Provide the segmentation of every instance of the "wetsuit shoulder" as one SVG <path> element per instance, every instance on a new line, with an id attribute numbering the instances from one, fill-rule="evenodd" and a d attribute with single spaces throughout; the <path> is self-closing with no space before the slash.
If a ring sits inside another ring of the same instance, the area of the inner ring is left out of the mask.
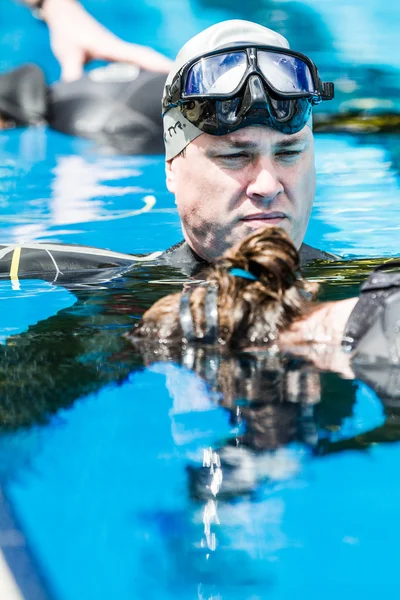
<path id="1" fill-rule="evenodd" d="M 7 120 L 11 119 L 17 126 L 42 123 L 46 120 L 48 103 L 47 98 L 48 90 L 43 71 L 36 65 L 28 63 L 12 70 L 12 71 L 0 74 L 0 114 Z"/>
<path id="2" fill-rule="evenodd" d="M 340 260 L 340 257 L 324 251 L 315 248 L 306 244 L 302 244 L 299 253 L 300 257 L 300 261 L 301 267 L 315 260 L 326 260 L 324 261 L 333 260 Z"/>
<path id="3" fill-rule="evenodd" d="M 360 340 L 357 347 L 357 354 L 365 356 L 371 356 L 378 360 L 383 360 L 398 364 L 400 360 L 400 285 L 397 290 L 389 294 L 387 298 L 383 299 L 380 308 L 377 312 L 376 317 L 368 330 Z"/>
<path id="4" fill-rule="evenodd" d="M 180 270 L 185 274 L 189 276 L 192 276 L 198 273 L 204 268 L 208 266 L 208 263 L 194 252 L 186 241 L 183 240 L 169 248 L 161 255 L 160 259 L 167 264 Z"/>
<path id="5" fill-rule="evenodd" d="M 171 247 L 164 252 L 161 258 L 169 265 L 180 269 L 190 276 L 196 274 L 209 264 L 194 252 L 186 241 L 182 241 Z M 339 257 L 312 247 L 304 243 L 299 251 L 301 267 L 315 260 L 338 260 Z"/>

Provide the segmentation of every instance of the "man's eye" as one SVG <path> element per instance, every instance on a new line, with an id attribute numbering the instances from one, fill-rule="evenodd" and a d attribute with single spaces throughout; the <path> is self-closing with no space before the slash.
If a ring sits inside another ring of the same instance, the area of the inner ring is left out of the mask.
<path id="1" fill-rule="evenodd" d="M 285 157 L 289 158 L 293 158 L 301 154 L 302 150 L 283 150 L 275 154 L 278 155 L 276 156 L 285 158 Z"/>
<path id="2" fill-rule="evenodd" d="M 227 160 L 244 159 L 248 158 L 249 156 L 248 154 L 243 152 L 238 152 L 240 153 L 228 154 L 224 155 L 220 155 L 220 158 Z"/>

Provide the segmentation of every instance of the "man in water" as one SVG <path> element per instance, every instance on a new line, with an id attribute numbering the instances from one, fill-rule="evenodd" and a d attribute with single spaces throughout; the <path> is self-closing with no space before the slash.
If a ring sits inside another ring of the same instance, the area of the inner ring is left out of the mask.
<path id="1" fill-rule="evenodd" d="M 287 40 L 278 33 L 252 22 L 233 20 L 217 24 L 205 30 L 187 42 L 180 51 L 166 81 L 163 99 L 164 138 L 166 149 L 166 180 L 169 191 L 174 193 L 185 240 L 168 251 L 165 256 L 170 264 L 188 267 L 193 273 L 200 264 L 211 263 L 228 248 L 259 227 L 278 225 L 287 231 L 300 251 L 302 264 L 318 258 L 327 259 L 333 256 L 303 244 L 315 194 L 314 144 L 311 111 L 314 104 L 333 97 L 333 83 L 321 83 L 316 67 L 309 58 L 290 50 Z"/>

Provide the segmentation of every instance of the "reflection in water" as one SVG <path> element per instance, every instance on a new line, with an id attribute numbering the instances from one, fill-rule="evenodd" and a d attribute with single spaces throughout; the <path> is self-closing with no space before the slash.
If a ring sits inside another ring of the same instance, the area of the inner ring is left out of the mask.
<path id="1" fill-rule="evenodd" d="M 287 506 L 289 495 L 312 485 L 309 474 L 312 462 L 346 449 L 366 449 L 377 440 L 390 442 L 399 439 L 400 430 L 396 427 L 396 439 L 393 433 L 394 407 L 400 399 L 399 387 L 382 393 L 383 405 L 374 393 L 360 383 L 342 379 L 333 373 L 322 373 L 307 363 L 262 353 L 248 353 L 222 358 L 215 353 L 198 348 L 182 356 L 182 362 L 195 370 L 194 378 L 201 377 L 208 385 L 208 396 L 228 413 L 231 431 L 224 441 L 216 437 L 215 443 L 203 447 L 196 457 L 188 455 L 189 461 L 187 468 L 190 503 L 179 529 L 186 531 L 179 540 L 163 526 L 163 542 L 175 565 L 173 572 L 178 588 L 197 583 L 200 597 L 242 598 L 273 591 L 280 571 L 273 566 L 277 559 L 284 561 L 283 551 L 295 547 L 299 553 L 305 540 L 288 535 Z M 174 388 L 170 390 L 174 404 L 181 376 L 187 380 L 187 370 L 180 371 L 175 367 Z M 190 411 L 194 395 L 186 394 L 186 412 Z M 167 513 L 157 518 L 158 522 L 170 522 L 173 517 Z M 199 433 L 193 423 L 192 436 L 200 444 Z M 189 430 L 184 441 L 190 450 Z M 153 360 L 144 348 L 145 361 Z M 185 410 L 180 396 L 179 404 L 182 415 Z M 169 357 L 164 351 L 163 360 Z"/>
<path id="2" fill-rule="evenodd" d="M 57 228 L 64 225 L 93 222 L 105 220 L 109 221 L 138 215 L 151 210 L 155 204 L 155 197 L 146 193 L 150 191 L 137 186 L 110 185 L 105 182 L 119 182 L 123 179 L 140 175 L 140 171 L 129 166 L 129 159 L 101 160 L 90 163 L 82 157 L 73 155 L 60 157 L 56 166 L 53 171 L 54 179 L 51 184 L 51 196 L 48 206 L 48 213 L 42 221 L 34 223 L 12 226 L 11 241 L 26 243 L 58 234 Z M 138 207 L 130 210 L 110 210 L 108 197 L 113 199 L 126 195 L 139 197 Z M 49 228 L 56 228 L 49 233 Z"/>
<path id="3" fill-rule="evenodd" d="M 164 286 L 157 285 L 149 290 L 148 279 L 176 279 L 176 270 L 164 266 L 160 267 L 150 265 L 143 269 L 138 266 L 126 277 L 120 277 L 106 284 L 73 283 L 64 282 L 65 287 L 70 288 L 77 299 L 74 305 L 30 327 L 28 331 L 17 335 L 7 335 L 7 328 L 2 333 L 6 343 L 0 347 L 0 379 L 2 383 L 2 393 L 0 397 L 0 429 L 7 430 L 42 422 L 62 407 L 70 406 L 76 399 L 100 389 L 107 384 L 121 382 L 131 370 L 140 366 L 141 362 L 132 352 L 126 352 L 127 346 L 121 334 L 132 326 L 132 320 L 141 315 L 148 306 L 165 293 Z M 15 298 L 9 298 L 9 307 L 15 308 Z M 7 300 L 3 294 L 3 304 Z"/>
<path id="4" fill-rule="evenodd" d="M 232 429 L 235 434 L 225 445 L 217 450 L 205 449 L 201 470 L 190 469 L 190 489 L 194 498 L 225 498 L 255 491 L 259 481 L 266 478 L 275 481 L 291 478 L 298 470 L 297 459 L 288 452 L 278 450 L 295 440 L 312 449 L 317 443 L 318 437 L 314 415 L 314 406 L 320 402 L 321 385 L 318 372 L 308 365 L 301 365 L 295 361 L 286 362 L 269 355 L 245 354 L 239 357 L 224 358 L 220 365 L 214 382 L 220 395 L 220 404 L 229 411 Z M 215 365 L 215 357 L 198 356 L 198 367 L 202 364 L 203 369 L 211 360 Z"/>
<path id="5" fill-rule="evenodd" d="M 0 347 L 0 361 L 2 384 L 2 428 L 13 429 L 43 421 L 59 408 L 69 406 L 76 400 L 113 382 L 124 380 L 129 372 L 142 364 L 139 354 L 132 352 L 131 345 L 123 338 L 122 333 L 131 329 L 134 320 L 166 293 L 180 291 L 184 279 L 181 272 L 165 265 L 149 264 L 145 266 L 138 264 L 129 272 L 103 283 L 63 280 L 63 286 L 71 290 L 76 299 L 75 303 L 17 335 L 11 335 L 6 326 L 0 333 L 5 345 Z M 234 364 L 217 356 L 201 365 L 200 357 L 189 348 L 184 358 L 185 366 L 198 372 L 211 384 L 224 396 L 225 405 L 235 402 L 235 387 L 242 381 L 241 395 L 251 401 L 267 386 L 271 394 L 274 387 L 280 393 L 282 373 L 273 371 L 269 373 L 250 361 L 248 365 L 251 389 L 247 387 L 243 361 L 236 376 Z M 358 261 L 317 263 L 306 268 L 305 277 L 322 282 L 320 300 L 337 300 L 357 295 L 360 284 L 368 275 L 375 261 L 357 260 Z M 142 348 L 145 363 L 157 360 L 182 360 L 180 349 L 163 345 L 158 350 Z M 285 392 L 290 402 L 301 405 L 299 398 L 307 392 L 308 404 L 312 390 L 318 397 L 318 386 L 312 388 L 312 378 L 310 374 L 302 382 L 296 394 L 289 385 L 285 384 Z M 4 281 L 6 295 L 2 296 L 5 314 L 14 307 L 15 298 L 9 294 L 7 285 Z M 168 383 L 170 393 L 177 399 L 182 381 Z M 296 376 L 288 371 L 287 382 L 296 382 Z M 267 431 L 262 431 L 260 444 L 265 443 Z M 184 394 L 180 402 L 185 405 L 186 399 Z M 254 372 L 259 376 L 257 387 Z M 289 435 L 289 431 L 284 427 L 285 435 Z M 246 414 L 246 407 L 239 409 Z M 46 284 L 45 289 L 53 287 Z"/>

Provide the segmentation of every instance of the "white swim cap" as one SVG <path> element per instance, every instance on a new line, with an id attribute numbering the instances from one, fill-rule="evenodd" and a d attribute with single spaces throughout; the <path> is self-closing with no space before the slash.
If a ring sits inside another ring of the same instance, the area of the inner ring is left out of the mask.
<path id="1" fill-rule="evenodd" d="M 254 44 L 280 47 L 288 49 L 290 44 L 282 35 L 268 28 L 253 22 L 242 20 L 227 20 L 212 26 L 206 29 L 189 40 L 181 49 L 178 54 L 166 81 L 163 97 L 165 97 L 167 86 L 170 86 L 176 74 L 188 61 L 207 53 L 241 44 Z M 178 107 L 172 107 L 163 115 L 164 137 L 167 161 L 174 158 L 192 141 L 202 134 L 203 132 L 185 118 Z M 307 125 L 311 125 L 311 117 Z"/>

